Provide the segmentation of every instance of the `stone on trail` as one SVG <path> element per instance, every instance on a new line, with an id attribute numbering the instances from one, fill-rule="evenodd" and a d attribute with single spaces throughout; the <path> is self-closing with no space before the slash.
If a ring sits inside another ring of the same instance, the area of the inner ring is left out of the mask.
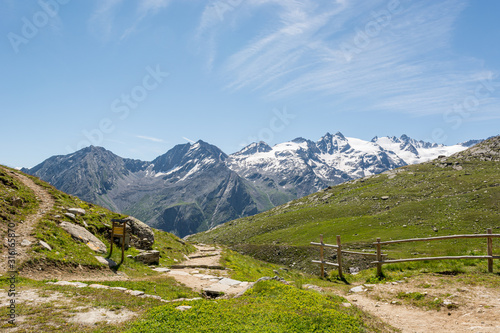
<path id="1" fill-rule="evenodd" d="M 207 297 L 214 298 L 218 297 L 224 294 L 224 292 L 230 288 L 231 287 L 227 285 L 223 285 L 219 283 L 217 283 L 210 286 L 203 288 L 203 292 Z"/>
<path id="2" fill-rule="evenodd" d="M 238 285 L 242 283 L 242 281 L 240 281 L 228 278 L 224 278 L 219 281 L 219 284 L 231 286 L 236 285 Z"/>
<path id="3" fill-rule="evenodd" d="M 110 287 L 105 285 L 96 284 L 92 284 L 87 287 L 98 289 L 110 289 Z"/>
<path id="4" fill-rule="evenodd" d="M 170 269 L 166 268 L 155 268 L 152 270 L 160 273 L 165 273 L 170 272 Z"/>
<path id="5" fill-rule="evenodd" d="M 32 244 L 31 241 L 30 241 L 26 239 L 21 242 L 21 246 L 30 246 Z"/>
<path id="6" fill-rule="evenodd" d="M 354 287 L 350 289 L 350 292 L 354 293 L 358 293 L 366 291 L 367 290 L 363 287 L 365 286 L 356 286 L 358 287 Z"/>
<path id="7" fill-rule="evenodd" d="M 140 296 L 145 294 L 145 292 L 136 290 L 126 290 L 125 292 L 133 296 Z"/>
<path id="8" fill-rule="evenodd" d="M 116 262 L 115 262 L 111 259 L 104 258 L 100 256 L 95 256 L 96 259 L 101 263 L 105 265 L 108 265 L 110 268 L 115 267 L 117 266 Z"/>
<path id="9" fill-rule="evenodd" d="M 83 288 L 88 286 L 89 285 L 81 282 L 75 282 L 61 281 L 57 281 L 59 282 L 51 283 L 50 284 L 65 286 L 72 286 L 80 288 Z M 47 284 L 49 284 L 48 282 Z"/>

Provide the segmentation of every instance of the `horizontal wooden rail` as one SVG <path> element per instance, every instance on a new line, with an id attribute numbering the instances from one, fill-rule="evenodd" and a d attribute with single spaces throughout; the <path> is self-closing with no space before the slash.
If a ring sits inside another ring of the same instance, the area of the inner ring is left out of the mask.
<path id="1" fill-rule="evenodd" d="M 372 253 L 358 252 L 346 250 L 341 250 L 342 253 L 353 254 L 371 256 L 376 256 L 376 253 Z M 334 248 L 338 248 L 338 245 L 327 244 L 325 243 L 310 242 L 311 245 L 313 245 L 327 247 Z M 387 256 L 387 254 L 382 254 L 383 256 Z"/>
<path id="2" fill-rule="evenodd" d="M 465 259 L 500 259 L 500 256 L 444 256 L 440 257 L 433 257 L 413 258 L 401 259 L 387 260 L 370 262 L 373 264 L 381 264 L 396 263 L 405 262 L 416 261 L 437 260 L 444 260 Z"/>
<path id="3" fill-rule="evenodd" d="M 496 238 L 500 238 L 500 234 L 471 234 L 467 235 L 459 235 L 441 236 L 437 237 L 421 238 L 410 239 L 400 240 L 396 240 L 380 242 L 381 243 L 375 242 L 373 243 L 374 245 L 379 244 L 383 245 L 401 243 L 409 242 L 426 241 L 443 240 L 450 239 L 471 238 L 489 238 L 487 237 Z"/>
<path id="4" fill-rule="evenodd" d="M 342 253 L 353 254 L 359 255 L 372 256 L 376 257 L 377 255 L 376 253 L 372 253 L 358 252 L 346 250 L 342 250 Z M 382 254 L 382 256 L 387 256 L 387 254 Z"/>
<path id="5" fill-rule="evenodd" d="M 334 248 L 338 248 L 338 245 L 336 245 L 321 243 L 312 242 L 309 244 L 313 245 L 327 247 Z"/>
<path id="6" fill-rule="evenodd" d="M 313 263 L 324 264 L 337 267 L 339 266 L 338 264 L 325 261 L 313 260 L 312 261 Z"/>
<path id="7" fill-rule="evenodd" d="M 312 260 L 313 263 L 321 264 L 321 276 L 324 277 L 324 265 L 329 265 L 338 267 L 339 275 L 342 279 L 342 253 L 347 254 L 362 255 L 377 258 L 371 264 L 377 264 L 377 275 L 382 276 L 382 265 L 384 264 L 408 262 L 419 261 L 442 260 L 479 259 L 488 259 L 488 272 L 493 272 L 493 259 L 500 259 L 500 256 L 493 256 L 493 246 L 492 242 L 493 238 L 500 238 L 500 234 L 493 234 L 492 228 L 488 228 L 486 234 L 476 234 L 452 235 L 433 237 L 385 241 L 383 243 L 379 237 L 374 244 L 376 253 L 371 253 L 343 250 L 339 234 L 337 237 L 337 245 L 327 244 L 323 243 L 323 235 L 320 235 L 320 242 L 310 242 L 311 245 L 320 246 L 320 260 Z M 382 245 L 396 244 L 401 243 L 429 241 L 456 239 L 470 239 L 473 238 L 487 238 L 487 255 L 473 256 L 468 255 L 458 256 L 444 256 L 434 257 L 412 258 L 384 260 L 387 255 L 382 253 Z M 337 252 L 337 264 L 324 261 L 324 247 L 336 248 Z"/>

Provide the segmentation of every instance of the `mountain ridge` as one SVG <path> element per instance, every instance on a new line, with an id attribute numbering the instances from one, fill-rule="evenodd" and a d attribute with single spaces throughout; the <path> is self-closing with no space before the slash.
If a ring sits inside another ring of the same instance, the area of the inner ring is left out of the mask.
<path id="1" fill-rule="evenodd" d="M 328 133 L 316 142 L 302 138 L 270 146 L 266 142 L 253 143 L 230 155 L 226 154 L 216 146 L 200 140 L 195 143 L 179 144 L 150 162 L 123 158 L 102 147 L 90 146 L 72 154 L 53 156 L 33 168 L 22 170 L 53 184 L 57 188 L 91 202 L 102 205 L 115 211 L 134 215 L 154 227 L 183 236 L 205 230 L 230 220 L 258 213 L 329 186 L 365 176 L 379 173 L 408 164 L 406 160 L 413 162 L 466 149 L 461 145 L 449 146 L 437 145 L 415 140 L 406 136 L 377 138 L 370 141 L 346 137 L 338 131 L 335 135 Z M 397 149 L 397 153 L 389 149 Z"/>

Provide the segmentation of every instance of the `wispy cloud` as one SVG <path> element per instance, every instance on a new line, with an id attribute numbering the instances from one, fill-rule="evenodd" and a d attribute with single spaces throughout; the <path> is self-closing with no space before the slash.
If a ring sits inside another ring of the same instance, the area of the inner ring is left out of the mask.
<path id="1" fill-rule="evenodd" d="M 200 20 L 197 35 L 211 35 L 211 40 L 219 42 L 210 45 L 210 64 L 227 82 L 226 89 L 233 91 L 244 89 L 256 91 L 271 99 L 285 98 L 306 93 L 311 98 L 327 98 L 333 106 L 349 109 L 378 110 L 426 114 L 441 113 L 473 90 L 484 70 L 480 61 L 455 55 L 452 51 L 451 44 L 456 20 L 466 5 L 465 1 L 428 1 L 412 2 L 404 0 L 397 2 L 385 0 L 369 1 L 346 1 L 328 2 L 269 0 L 251 0 L 243 2 L 248 16 L 265 6 L 272 6 L 276 15 L 276 20 L 262 28 L 243 46 L 232 50 L 228 55 L 218 51 L 221 43 L 232 42 L 214 37 L 234 12 L 226 12 L 225 22 L 221 22 L 212 3 L 206 7 Z M 391 4 L 399 3 L 398 9 L 391 12 Z"/>
<path id="2" fill-rule="evenodd" d="M 91 30 L 105 40 L 109 40 L 114 30 L 115 32 L 124 31 L 120 33 L 120 39 L 125 39 L 136 31 L 143 20 L 150 15 L 154 15 L 169 5 L 172 0 L 139 0 L 136 4 L 135 12 L 130 19 L 131 24 L 125 28 L 122 27 L 118 28 L 115 27 L 115 17 L 120 6 L 125 1 L 121 0 L 102 0 L 91 16 L 89 24 Z"/>
<path id="3" fill-rule="evenodd" d="M 89 23 L 90 30 L 99 35 L 105 40 L 109 39 L 113 29 L 114 17 L 115 10 L 124 0 L 102 0 L 92 14 Z"/>
<path id="4" fill-rule="evenodd" d="M 182 137 L 183 139 L 189 142 L 194 144 L 195 142 L 195 141 L 190 139 L 186 137 Z"/>
<path id="5" fill-rule="evenodd" d="M 161 139 L 153 137 L 138 135 L 136 135 L 136 137 L 142 139 L 154 142 L 160 143 L 164 143 L 165 141 Z"/>
<path id="6" fill-rule="evenodd" d="M 138 27 L 143 20 L 150 15 L 154 15 L 162 9 L 166 8 L 170 4 L 171 0 L 140 0 L 137 6 L 137 16 L 133 24 L 124 31 L 120 38 L 121 40 L 125 39 L 132 34 L 137 31 Z"/>

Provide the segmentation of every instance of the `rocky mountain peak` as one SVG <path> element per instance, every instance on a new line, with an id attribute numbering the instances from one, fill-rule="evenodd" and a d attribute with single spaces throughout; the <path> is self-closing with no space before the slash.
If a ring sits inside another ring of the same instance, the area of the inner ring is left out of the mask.
<path id="1" fill-rule="evenodd" d="M 262 141 L 261 141 L 257 143 L 253 143 L 245 147 L 234 155 L 251 155 L 262 152 L 268 152 L 272 150 L 272 148 L 266 143 Z"/>
<path id="2" fill-rule="evenodd" d="M 337 132 L 335 135 L 329 134 L 331 133 L 326 133 L 316 144 L 317 148 L 323 153 L 331 155 L 340 150 L 344 150 L 349 149 L 349 145 L 348 141 L 345 137 L 341 132 Z"/>

